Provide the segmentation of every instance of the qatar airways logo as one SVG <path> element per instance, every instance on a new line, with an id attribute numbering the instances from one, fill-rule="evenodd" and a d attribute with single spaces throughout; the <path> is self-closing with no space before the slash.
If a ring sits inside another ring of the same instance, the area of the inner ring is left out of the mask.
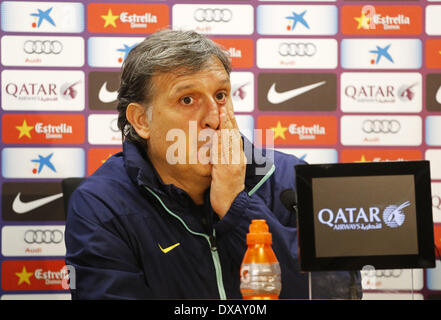
<path id="1" fill-rule="evenodd" d="M 419 84 L 415 83 L 407 85 L 403 85 L 399 87 L 395 87 L 394 85 L 378 85 L 374 84 L 372 85 L 349 85 L 344 88 L 344 92 L 347 97 L 356 101 L 360 103 L 394 103 L 398 101 L 405 102 L 410 102 L 414 100 L 415 94 L 415 87 Z"/>
<path id="2" fill-rule="evenodd" d="M 380 216 L 381 211 L 379 207 L 357 208 L 339 208 L 336 213 L 332 209 L 324 208 L 319 211 L 317 217 L 319 222 L 328 226 L 334 230 L 342 231 L 347 230 L 363 230 L 365 231 L 373 229 L 383 229 L 383 223 L 390 228 L 394 229 L 402 226 L 406 216 L 403 209 L 411 205 L 409 200 L 399 205 L 390 205 L 386 207 Z"/>
<path id="3" fill-rule="evenodd" d="M 76 98 L 78 94 L 78 91 L 76 87 L 81 81 L 79 81 L 72 83 L 71 82 L 62 84 L 59 88 L 56 83 L 45 83 L 31 82 L 19 83 L 11 82 L 5 85 L 5 89 L 6 93 L 11 96 L 19 100 L 24 100 L 51 101 L 58 101 L 59 97 L 61 97 L 66 100 L 72 100 Z"/>

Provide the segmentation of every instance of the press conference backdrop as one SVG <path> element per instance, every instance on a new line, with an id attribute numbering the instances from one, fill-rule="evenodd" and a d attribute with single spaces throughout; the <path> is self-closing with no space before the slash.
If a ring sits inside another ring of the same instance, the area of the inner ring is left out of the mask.
<path id="1" fill-rule="evenodd" d="M 121 150 L 121 135 L 117 128 L 116 102 L 120 68 L 129 51 L 147 35 L 161 28 L 192 29 L 207 35 L 230 51 L 234 69 L 231 76 L 233 100 L 240 128 L 251 139 L 255 138 L 253 129 L 274 130 L 275 148 L 295 155 L 311 163 L 417 160 L 426 159 L 431 161 L 433 204 L 436 245 L 441 249 L 441 20 L 441 1 L 282 1 L 210 1 L 145 1 L 141 3 L 111 0 L 104 2 L 70 1 L 49 2 L 29 1 L 1 1 L 1 193 L 1 279 L 0 294 L 2 299 L 69 299 L 71 295 L 61 286 L 67 272 L 64 267 L 64 216 L 60 180 L 65 177 L 82 177 L 90 175 L 113 154 Z M 365 298 L 410 299 L 413 278 L 416 299 L 427 299 L 441 297 L 441 264 L 437 259 L 437 269 L 411 270 L 377 270 L 374 283 L 365 284 Z"/>

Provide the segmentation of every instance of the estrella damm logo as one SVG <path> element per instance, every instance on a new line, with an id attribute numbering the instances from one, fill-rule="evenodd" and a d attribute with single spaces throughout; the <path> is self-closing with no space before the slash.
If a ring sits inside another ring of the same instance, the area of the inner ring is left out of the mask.
<path id="1" fill-rule="evenodd" d="M 88 175 L 91 175 L 102 165 L 113 155 L 117 153 L 122 151 L 122 148 L 91 148 L 88 152 Z"/>
<path id="2" fill-rule="evenodd" d="M 426 41 L 426 65 L 428 68 L 432 68 L 441 69 L 441 40 L 435 39 L 431 39 Z"/>
<path id="3" fill-rule="evenodd" d="M 223 47 L 228 51 L 230 55 L 233 68 L 251 68 L 254 63 L 254 44 L 253 40 L 249 39 L 224 39 L 214 38 L 212 40 Z"/>
<path id="4" fill-rule="evenodd" d="M 266 130 L 271 129 L 274 134 L 274 146 L 297 145 L 335 145 L 337 142 L 337 118 L 333 116 L 260 116 L 257 122 L 257 129 L 261 129 L 262 137 L 256 136 L 255 141 L 258 145 L 263 141 L 267 141 L 266 134 Z"/>
<path id="5" fill-rule="evenodd" d="M 163 4 L 122 4 L 100 3 L 92 3 L 88 5 L 88 27 L 90 32 L 103 33 L 139 33 L 148 34 L 153 33 L 158 30 L 169 26 L 169 9 L 167 5 Z"/>
<path id="6" fill-rule="evenodd" d="M 2 263 L 2 273 L 1 277 L 2 287 L 3 290 L 18 290 L 22 291 L 33 290 L 64 290 L 68 289 L 69 273 L 64 260 L 7 260 Z"/>
<path id="7" fill-rule="evenodd" d="M 361 163 L 366 162 L 377 162 L 396 161 L 400 161 L 423 160 L 422 155 L 420 150 L 416 149 L 344 149 L 341 153 L 341 162 L 357 162 Z"/>
<path id="8" fill-rule="evenodd" d="M 83 115 L 71 114 L 65 114 L 61 115 L 55 114 L 5 114 L 2 118 L 2 138 L 4 143 L 19 144 L 79 144 L 84 142 L 85 134 L 85 121 Z"/>
<path id="9" fill-rule="evenodd" d="M 367 35 L 371 34 L 374 35 L 403 34 L 414 35 L 421 34 L 422 30 L 422 10 L 420 6 L 387 6 L 360 5 L 356 6 L 342 6 L 342 34 L 358 35 L 361 34 Z"/>

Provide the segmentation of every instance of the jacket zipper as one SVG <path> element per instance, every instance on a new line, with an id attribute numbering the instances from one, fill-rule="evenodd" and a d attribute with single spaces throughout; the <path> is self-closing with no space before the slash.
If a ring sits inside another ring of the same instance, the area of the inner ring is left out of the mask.
<path id="1" fill-rule="evenodd" d="M 213 230 L 213 235 L 209 236 L 205 234 L 192 231 L 181 218 L 168 209 L 158 195 L 154 192 L 148 187 L 144 185 L 145 188 L 156 198 L 167 212 L 174 217 L 180 221 L 188 232 L 194 235 L 197 235 L 205 238 L 210 246 L 210 250 L 212 257 L 215 269 L 217 284 L 219 295 L 221 300 L 226 300 L 226 296 L 225 289 L 223 283 L 222 276 L 222 272 L 219 255 L 217 249 L 216 243 L 215 241 L 216 237 L 215 230 Z"/>

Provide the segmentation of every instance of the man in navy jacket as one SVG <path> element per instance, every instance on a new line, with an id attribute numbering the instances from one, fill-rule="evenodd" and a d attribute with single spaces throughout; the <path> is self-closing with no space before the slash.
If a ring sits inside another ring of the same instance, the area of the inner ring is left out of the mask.
<path id="1" fill-rule="evenodd" d="M 295 189 L 294 165 L 304 163 L 293 156 L 256 148 L 239 133 L 233 110 L 229 77 L 231 67 L 228 55 L 212 41 L 194 32 L 163 30 L 148 37 L 130 52 L 123 65 L 118 101 L 118 125 L 124 136 L 123 152 L 113 156 L 79 187 L 71 197 L 66 226 L 66 263 L 75 267 L 76 275 L 71 297 L 81 299 L 162 299 L 197 298 L 210 299 L 241 298 L 239 270 L 246 248 L 246 235 L 252 219 L 265 219 L 273 236 L 273 248 L 281 267 L 282 288 L 280 298 L 308 298 L 308 276 L 299 271 L 297 240 L 297 231 L 292 214 L 280 201 L 280 193 L 287 189 Z M 313 283 L 313 296 L 319 298 L 351 298 L 353 279 L 348 272 L 318 274 Z M 361 290 L 357 279 L 357 296 L 361 296 Z M 230 133 L 224 139 L 223 132 Z"/>

